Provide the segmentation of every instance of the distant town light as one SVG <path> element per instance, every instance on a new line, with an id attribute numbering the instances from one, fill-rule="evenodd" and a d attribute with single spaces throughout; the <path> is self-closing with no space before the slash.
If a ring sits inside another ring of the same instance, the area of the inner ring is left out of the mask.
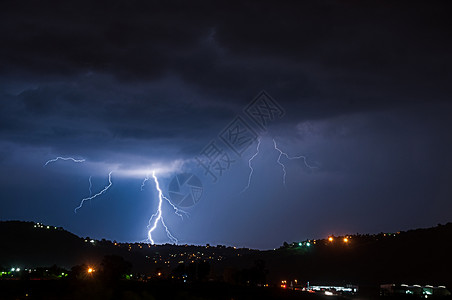
<path id="1" fill-rule="evenodd" d="M 330 291 L 325 291 L 325 295 L 330 296 L 335 295 Z"/>
<path id="2" fill-rule="evenodd" d="M 348 241 L 349 241 L 347 237 L 346 237 L 343 239 L 344 243 L 348 243 Z"/>
<path id="3" fill-rule="evenodd" d="M 332 242 L 334 240 L 333 237 L 330 236 L 328 239 L 328 241 Z"/>
<path id="4" fill-rule="evenodd" d="M 298 245 L 301 247 L 302 245 L 301 241 Z"/>
<path id="5" fill-rule="evenodd" d="M 95 271 L 93 268 L 89 267 L 87 271 L 87 272 L 91 274 L 92 273 Z"/>
<path id="6" fill-rule="evenodd" d="M 310 247 L 312 245 L 308 242 L 307 241 L 306 246 Z"/>

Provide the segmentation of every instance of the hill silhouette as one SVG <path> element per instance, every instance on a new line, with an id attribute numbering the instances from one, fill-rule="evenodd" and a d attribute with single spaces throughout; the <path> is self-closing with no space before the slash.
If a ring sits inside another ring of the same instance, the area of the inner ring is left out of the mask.
<path id="1" fill-rule="evenodd" d="M 283 247 L 275 251 L 266 251 L 260 254 L 260 259 L 266 260 L 272 279 L 281 278 L 315 282 L 354 283 L 373 285 L 385 283 L 396 283 L 444 285 L 452 288 L 452 222 L 432 228 L 411 230 L 405 232 L 391 233 L 382 233 L 374 235 L 354 235 L 335 237 L 333 242 L 326 240 L 317 241 L 315 247 L 301 247 L 293 246 Z M 343 242 L 343 238 L 347 238 L 347 243 Z"/>
<path id="2" fill-rule="evenodd" d="M 11 221 L 0 222 L 0 235 L 3 245 L 0 249 L 0 266 L 30 266 L 28 267 L 57 265 L 68 269 L 76 265 L 90 263 L 95 264 L 101 261 L 104 256 L 109 254 L 120 255 L 139 266 L 146 263 L 145 257 L 137 253 L 131 253 L 123 249 L 116 247 L 109 241 L 94 241 L 93 243 L 85 238 L 81 238 L 59 227 L 49 226 L 31 222 Z"/>
<path id="3" fill-rule="evenodd" d="M 452 223 L 431 228 L 394 233 L 382 233 L 374 235 L 351 235 L 335 237 L 333 241 L 326 239 L 303 241 L 285 245 L 278 249 L 262 251 L 221 246 L 158 245 L 117 243 L 104 240 L 99 241 L 79 237 L 63 229 L 31 222 L 3 221 L 0 225 L 0 235 L 2 242 L 0 249 L 0 267 L 21 266 L 35 267 L 56 265 L 69 269 L 73 266 L 84 264 L 99 264 L 105 255 L 117 255 L 132 263 L 134 273 L 150 274 L 161 273 L 165 276 L 177 274 L 178 270 L 188 270 L 190 265 L 199 262 L 209 262 L 208 278 L 238 284 L 249 284 L 251 278 L 253 283 L 278 283 L 282 280 L 317 283 L 350 283 L 366 285 L 375 285 L 386 283 L 430 284 L 452 286 Z"/>

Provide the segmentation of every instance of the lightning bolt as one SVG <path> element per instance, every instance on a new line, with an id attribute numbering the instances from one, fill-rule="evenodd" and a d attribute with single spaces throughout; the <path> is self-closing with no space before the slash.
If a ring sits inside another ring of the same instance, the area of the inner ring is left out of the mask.
<path id="1" fill-rule="evenodd" d="M 91 180 L 92 176 L 90 176 L 89 179 L 89 194 L 91 197 L 92 193 L 92 181 Z"/>
<path id="2" fill-rule="evenodd" d="M 162 198 L 168 202 L 171 205 L 175 212 L 175 214 L 183 219 L 183 214 L 187 217 L 191 216 L 190 215 L 189 213 L 185 211 L 180 209 L 175 205 L 173 204 L 171 200 L 162 194 Z M 149 173 L 144 179 L 141 185 L 141 191 L 143 191 L 145 184 L 149 179 Z"/>
<path id="3" fill-rule="evenodd" d="M 275 139 L 273 139 L 274 147 L 279 153 L 279 155 L 277 161 L 278 164 L 281 165 L 283 172 L 283 183 L 285 186 L 286 182 L 286 176 L 287 174 L 285 166 L 281 161 L 281 157 L 284 156 L 288 159 L 290 160 L 299 159 L 303 159 L 305 166 L 311 169 L 317 168 L 313 166 L 311 166 L 307 163 L 307 159 L 306 157 L 301 155 L 301 156 L 290 157 L 287 153 L 283 152 L 279 147 L 278 149 Z"/>
<path id="4" fill-rule="evenodd" d="M 250 186 L 252 175 L 254 171 L 254 170 L 251 163 L 254 158 L 259 154 L 259 148 L 261 141 L 260 137 L 258 140 L 257 148 L 256 146 L 256 152 L 249 160 L 248 165 L 250 169 L 249 177 L 248 178 L 248 182 L 247 186 L 243 189 L 241 193 L 245 192 Z"/>
<path id="5" fill-rule="evenodd" d="M 189 213 L 176 207 L 167 197 L 163 195 L 162 197 L 171 205 L 174 210 L 174 213 L 183 219 L 183 214 L 187 217 L 191 216 L 190 215 Z"/>
<path id="6" fill-rule="evenodd" d="M 143 191 L 146 181 L 150 180 L 149 179 L 149 175 L 147 175 L 144 179 L 141 185 L 141 191 Z"/>
<path id="7" fill-rule="evenodd" d="M 70 157 L 58 157 L 47 161 L 44 165 L 45 166 L 46 166 L 50 163 L 55 162 L 59 160 L 63 160 L 66 161 L 70 160 L 76 163 L 80 163 L 85 161 L 85 159 L 77 159 Z"/>
<path id="8" fill-rule="evenodd" d="M 92 194 L 92 182 L 91 180 L 92 176 L 90 176 L 89 179 L 89 195 L 91 198 Z M 92 204 L 91 200 L 90 202 L 90 206 Z"/>
<path id="9" fill-rule="evenodd" d="M 82 207 L 84 202 L 90 200 L 91 200 L 103 194 L 104 193 L 110 188 L 112 184 L 111 177 L 112 171 L 110 171 L 109 174 L 108 178 L 109 184 L 106 186 L 99 192 L 89 197 L 82 199 L 79 206 L 74 209 L 74 212 L 76 213 L 78 212 L 76 211 Z"/>
<path id="10" fill-rule="evenodd" d="M 178 241 L 171 233 L 165 223 L 162 214 L 162 203 L 165 198 L 161 189 L 156 175 L 154 170 L 152 174 L 158 193 L 158 199 L 159 199 L 157 211 L 150 218 L 148 227 L 151 227 L 148 232 L 148 238 L 151 243 L 154 244 L 154 240 L 152 238 L 152 233 L 157 227 L 159 221 L 160 221 L 165 230 L 167 235 L 170 240 L 176 244 L 178 243 Z"/>

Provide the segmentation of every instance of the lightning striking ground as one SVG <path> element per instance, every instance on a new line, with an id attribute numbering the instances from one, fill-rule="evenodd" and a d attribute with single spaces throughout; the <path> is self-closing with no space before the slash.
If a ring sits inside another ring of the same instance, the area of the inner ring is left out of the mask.
<path id="1" fill-rule="evenodd" d="M 177 244 L 178 240 L 172 235 L 165 223 L 162 214 L 162 203 L 164 198 L 165 198 L 161 189 L 156 175 L 154 170 L 152 174 L 158 193 L 158 199 L 159 199 L 157 211 L 151 217 L 149 221 L 149 225 L 148 225 L 150 228 L 148 232 L 148 240 L 152 243 L 150 244 L 154 244 L 154 240 L 152 238 L 152 233 L 157 227 L 159 221 L 160 221 L 165 230 L 168 237 L 171 241 Z"/>
<path id="2" fill-rule="evenodd" d="M 55 162 L 59 160 L 63 160 L 66 161 L 70 160 L 76 163 L 80 163 L 85 161 L 85 159 L 77 159 L 70 157 L 58 157 L 47 161 L 44 165 L 45 166 L 46 166 L 50 163 Z"/>
<path id="3" fill-rule="evenodd" d="M 307 163 L 307 158 L 304 156 L 299 156 L 291 157 L 280 149 L 277 146 L 275 139 L 273 139 L 274 147 L 279 153 L 279 155 L 277 161 L 278 164 L 281 165 L 283 172 L 283 182 L 284 186 L 286 183 L 286 176 L 287 174 L 285 166 L 281 161 L 281 157 L 284 156 L 288 159 L 290 160 L 299 159 L 303 159 L 305 166 L 311 169 L 317 168 L 313 166 L 312 166 Z"/>
<path id="4" fill-rule="evenodd" d="M 99 192 L 89 197 L 82 199 L 79 206 L 74 209 L 74 212 L 76 213 L 78 212 L 76 211 L 82 207 L 84 202 L 90 200 L 91 200 L 103 194 L 104 193 L 110 188 L 112 184 L 111 177 L 112 171 L 110 171 L 109 174 L 108 178 L 109 184 L 106 186 Z"/>
<path id="5" fill-rule="evenodd" d="M 152 176 L 156 185 L 156 189 L 158 190 L 159 197 L 159 202 L 157 212 L 152 215 L 149 222 L 148 240 L 154 245 L 154 241 L 152 238 L 152 233 L 157 227 L 159 221 L 160 221 L 165 230 L 168 237 L 173 243 L 177 244 L 178 242 L 177 238 L 174 237 L 168 228 L 164 221 L 162 213 L 162 205 L 163 199 L 169 203 L 173 209 L 175 214 L 183 219 L 183 214 L 188 217 L 189 216 L 188 212 L 182 210 L 172 203 L 170 199 L 164 196 L 159 184 L 155 171 L 153 171 Z M 83 198 L 80 203 L 74 210 L 75 214 L 82 207 L 85 201 L 91 200 L 105 193 L 113 184 L 111 178 L 112 171 L 110 171 L 108 177 L 108 184 L 102 190 L 97 193 L 93 195 L 92 192 L 92 176 L 89 177 L 89 197 Z M 68 160 L 72 161 L 76 163 L 80 163 L 85 161 L 85 159 L 77 159 L 70 157 L 57 157 L 48 161 L 43 165 L 46 166 L 50 163 L 60 160 L 68 161 Z M 141 191 L 143 191 L 145 184 L 149 179 L 149 175 L 148 174 L 141 184 Z"/>
<path id="6" fill-rule="evenodd" d="M 249 159 L 249 163 L 248 163 L 250 170 L 249 176 L 248 178 L 248 182 L 247 186 L 243 189 L 241 193 L 245 192 L 250 186 L 252 175 L 254 171 L 254 170 L 251 163 L 254 158 L 259 154 L 259 149 L 261 141 L 261 139 L 258 139 L 258 143 L 256 149 L 256 153 Z"/>

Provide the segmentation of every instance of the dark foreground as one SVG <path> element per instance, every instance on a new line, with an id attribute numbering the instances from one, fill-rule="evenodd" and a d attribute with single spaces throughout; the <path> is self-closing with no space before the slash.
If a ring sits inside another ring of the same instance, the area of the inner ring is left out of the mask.
<path id="1" fill-rule="evenodd" d="M 138 281 L 95 282 L 91 281 L 51 280 L 0 280 L 0 299 L 4 300 L 15 299 L 60 299 L 64 300 L 81 299 L 85 300 L 96 299 L 154 300 L 165 299 L 197 300 L 218 299 L 222 300 L 261 299 L 313 299 L 387 299 L 421 299 L 417 297 L 380 297 L 378 291 L 374 289 L 364 290 L 355 296 L 331 296 L 271 287 L 255 287 L 231 285 L 223 283 L 201 282 L 188 284 L 179 282 L 163 281 L 142 282 Z M 452 299 L 452 297 L 442 297 L 436 299 Z"/>
<path id="2" fill-rule="evenodd" d="M 85 300 L 96 299 L 129 299 L 138 300 L 153 299 L 157 300 L 162 299 L 191 299 L 195 300 L 214 299 L 236 300 L 245 299 L 342 299 L 338 297 L 313 294 L 305 292 L 288 290 L 270 287 L 254 287 L 236 286 L 220 283 L 205 283 L 185 284 L 165 281 L 143 282 L 123 281 L 112 283 L 101 283 L 85 281 L 61 281 L 46 280 L 40 281 L 2 280 L 0 283 L 0 299 L 61 299 L 65 300 L 74 299 L 81 299 Z"/>

